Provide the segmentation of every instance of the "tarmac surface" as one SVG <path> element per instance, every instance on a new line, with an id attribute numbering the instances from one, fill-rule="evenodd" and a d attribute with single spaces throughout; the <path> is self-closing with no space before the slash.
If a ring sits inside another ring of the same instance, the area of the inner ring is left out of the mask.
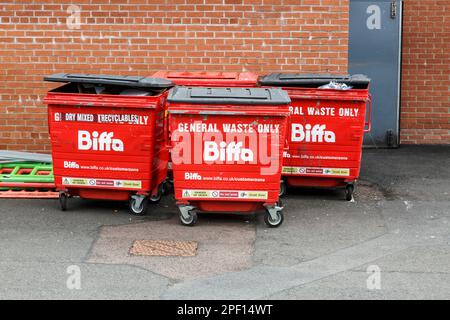
<path id="1" fill-rule="evenodd" d="M 280 228 L 270 229 L 265 226 L 261 215 L 245 215 L 239 216 L 208 214 L 200 215 L 198 224 L 194 228 L 182 227 L 178 221 L 178 213 L 170 195 L 149 209 L 148 215 L 143 217 L 130 216 L 125 203 L 69 199 L 69 210 L 61 213 L 57 200 L 0 200 L 0 299 L 450 299 L 450 146 L 404 146 L 398 149 L 364 149 L 361 176 L 355 192 L 355 202 L 345 202 L 343 190 L 289 189 L 285 201 L 285 221 Z M 129 255 L 129 250 L 135 240 L 158 240 L 197 241 L 198 248 L 196 257 L 146 257 Z"/>

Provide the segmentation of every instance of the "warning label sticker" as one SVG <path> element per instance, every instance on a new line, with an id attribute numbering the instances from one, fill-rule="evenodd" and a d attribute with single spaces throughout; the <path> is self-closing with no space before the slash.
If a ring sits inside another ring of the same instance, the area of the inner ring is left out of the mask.
<path id="1" fill-rule="evenodd" d="M 350 174 L 350 169 L 348 168 L 332 168 L 310 167 L 294 167 L 284 166 L 282 169 L 282 173 L 284 174 L 299 175 L 308 175 L 312 174 L 317 175 L 323 175 L 344 176 L 349 176 Z"/>
<path id="2" fill-rule="evenodd" d="M 125 188 L 140 189 L 142 186 L 142 182 L 137 180 L 124 180 L 102 179 L 86 178 L 82 178 L 62 177 L 62 185 L 73 186 L 87 186 L 106 187 Z"/>
<path id="3" fill-rule="evenodd" d="M 208 190 L 186 189 L 182 189 L 182 198 L 201 198 L 224 199 L 259 199 L 264 200 L 268 198 L 268 191 L 247 191 L 239 190 L 241 191 L 233 190 Z"/>

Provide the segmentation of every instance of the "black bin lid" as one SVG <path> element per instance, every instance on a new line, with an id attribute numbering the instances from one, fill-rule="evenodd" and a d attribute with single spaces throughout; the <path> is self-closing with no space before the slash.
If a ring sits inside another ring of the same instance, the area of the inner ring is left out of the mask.
<path id="1" fill-rule="evenodd" d="M 137 76 L 130 76 L 108 75 L 85 74 L 67 73 L 59 73 L 48 76 L 45 76 L 44 79 L 46 81 L 72 83 L 104 84 L 109 85 L 115 85 L 135 87 L 150 88 L 169 88 L 174 86 L 173 82 L 169 80 L 161 78 L 157 78 Z"/>
<path id="2" fill-rule="evenodd" d="M 200 104 L 222 104 L 245 105 L 285 105 L 290 103 L 291 101 L 286 91 L 278 88 L 247 88 L 229 87 L 225 88 L 215 87 L 175 87 L 169 92 L 168 101 L 173 102 Z"/>
<path id="3" fill-rule="evenodd" d="M 343 83 L 351 86 L 366 87 L 370 84 L 370 80 L 367 76 L 362 74 L 348 75 L 315 74 L 284 73 L 273 73 L 263 77 L 258 80 L 261 85 L 267 86 L 271 85 L 276 86 L 319 86 L 327 84 L 332 81 Z"/>

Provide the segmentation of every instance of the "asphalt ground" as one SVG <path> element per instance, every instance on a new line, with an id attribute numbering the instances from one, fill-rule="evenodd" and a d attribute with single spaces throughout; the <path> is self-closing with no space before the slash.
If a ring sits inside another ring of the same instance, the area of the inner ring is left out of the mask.
<path id="1" fill-rule="evenodd" d="M 198 224 L 193 229 L 179 225 L 177 209 L 170 194 L 150 209 L 147 216 L 137 217 L 129 215 L 126 203 L 69 199 L 69 211 L 60 211 L 57 199 L 0 200 L 0 299 L 450 299 L 450 146 L 405 146 L 398 149 L 364 149 L 360 181 L 356 189 L 354 202 L 345 202 L 343 190 L 303 189 L 289 190 L 285 201 L 285 221 L 280 228 L 270 229 L 265 226 L 261 214 L 240 216 L 208 214 L 200 215 Z M 129 250 L 135 240 L 159 240 L 196 241 L 199 246 L 195 257 L 146 257 L 129 255 Z"/>

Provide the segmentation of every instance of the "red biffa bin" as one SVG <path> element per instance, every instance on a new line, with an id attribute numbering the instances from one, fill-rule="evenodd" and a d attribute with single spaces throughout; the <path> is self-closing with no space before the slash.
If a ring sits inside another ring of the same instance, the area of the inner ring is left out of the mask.
<path id="1" fill-rule="evenodd" d="M 152 75 L 152 77 L 163 78 L 167 79 L 179 86 L 191 86 L 214 87 L 257 87 L 258 76 L 256 74 L 249 72 L 218 72 L 196 71 L 158 71 Z M 168 171 L 169 181 L 172 180 L 172 164 L 169 158 L 169 165 L 168 163 L 169 173 Z"/>
<path id="2" fill-rule="evenodd" d="M 241 88 L 175 87 L 170 91 L 167 103 L 169 112 L 175 195 L 180 212 L 180 219 L 183 225 L 195 225 L 197 218 L 197 212 L 207 212 L 246 213 L 266 209 L 265 220 L 270 227 L 279 226 L 283 220 L 282 209 L 278 194 L 281 175 L 282 155 L 285 145 L 285 134 L 290 100 L 286 92 L 279 89 Z"/>
<path id="3" fill-rule="evenodd" d="M 187 71 L 158 71 L 151 76 L 153 77 L 164 78 L 170 80 L 177 85 L 182 86 L 192 86 L 215 87 L 257 87 L 258 76 L 256 74 L 249 72 L 216 72 L 194 71 L 191 72 Z"/>
<path id="4" fill-rule="evenodd" d="M 259 83 L 265 87 L 281 87 L 288 91 L 291 100 L 289 126 L 287 134 L 290 149 L 284 153 L 284 161 L 282 173 L 283 179 L 280 189 L 280 196 L 286 192 L 286 185 L 296 187 L 344 187 L 346 191 L 346 200 L 352 200 L 355 182 L 359 176 L 362 152 L 363 133 L 370 130 L 371 98 L 368 91 L 370 79 L 363 75 L 344 76 L 330 75 L 311 75 L 274 73 L 260 78 Z M 366 106 L 369 102 L 368 120 L 366 122 Z M 326 85 L 336 89 L 322 89 L 318 87 Z M 342 90 L 343 85 L 348 90 Z"/>
<path id="5" fill-rule="evenodd" d="M 69 83 L 48 92 L 44 101 L 48 106 L 48 122 L 51 141 L 55 183 L 60 193 L 60 202 L 62 210 L 66 210 L 68 197 L 77 196 L 90 199 L 129 200 L 131 212 L 138 215 L 145 214 L 149 198 L 157 202 L 161 196 L 162 186 L 166 178 L 168 157 L 168 152 L 164 125 L 165 121 L 164 102 L 168 93 L 167 89 L 174 85 L 165 79 L 125 76 L 86 75 L 82 74 L 56 74 L 43 78 L 47 81 L 65 82 Z"/>

